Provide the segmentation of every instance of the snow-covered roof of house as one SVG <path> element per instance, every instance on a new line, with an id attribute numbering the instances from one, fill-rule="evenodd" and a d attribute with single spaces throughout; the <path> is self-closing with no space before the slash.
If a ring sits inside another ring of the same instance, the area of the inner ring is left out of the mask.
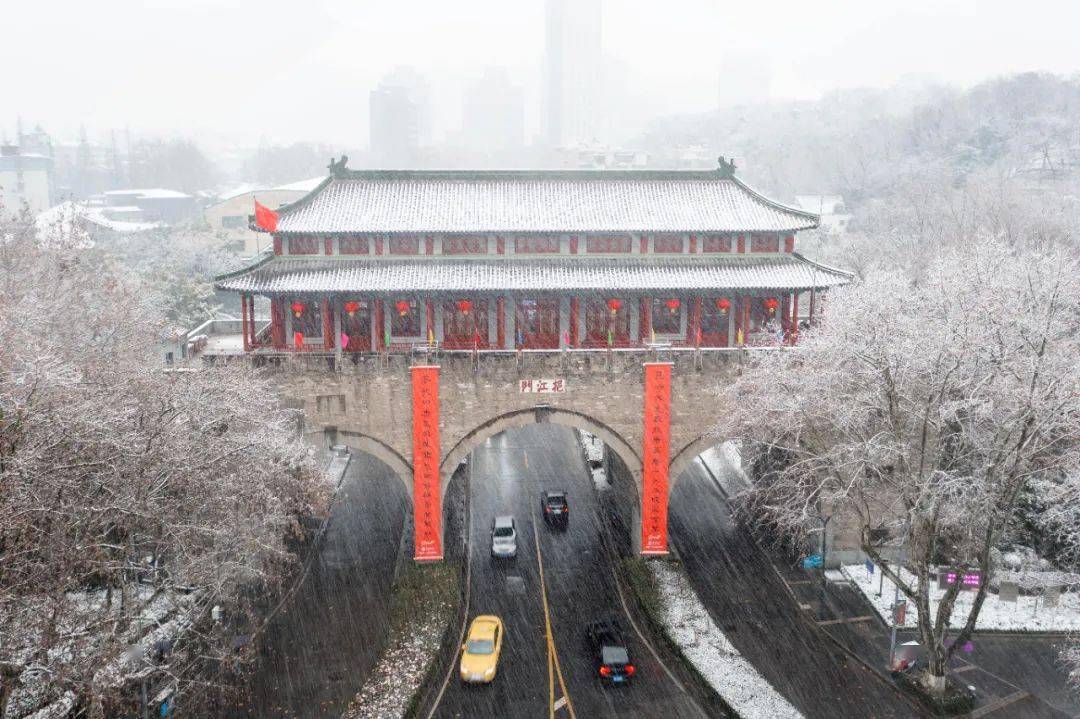
<path id="1" fill-rule="evenodd" d="M 300 293 L 397 293 L 420 292 L 553 292 L 560 291 L 647 292 L 663 290 L 730 290 L 775 289 L 802 290 L 848 283 L 852 274 L 815 263 L 795 253 L 770 255 L 693 258 L 590 258 L 578 256 L 553 259 L 391 259 L 380 260 L 330 257 L 306 259 L 267 255 L 253 266 L 216 278 L 215 286 L 220 290 L 269 294 Z"/>
<path id="2" fill-rule="evenodd" d="M 325 174 L 320 176 L 300 181 L 278 186 L 272 189 L 276 190 L 310 192 L 320 185 L 326 178 Z"/>
<path id="3" fill-rule="evenodd" d="M 338 168 L 308 195 L 279 209 L 278 233 L 655 232 L 789 232 L 817 227 L 819 216 L 766 199 L 726 171 L 617 170 L 501 171 L 352 171 Z"/>
<path id="4" fill-rule="evenodd" d="M 816 195 L 797 195 L 795 199 L 797 205 L 805 211 L 823 214 L 834 214 L 845 204 L 842 195 Z"/>
<path id="5" fill-rule="evenodd" d="M 145 189 L 125 189 L 108 191 L 102 194 L 109 197 L 131 196 L 150 199 L 166 199 L 189 198 L 192 196 L 179 191 L 162 188 L 147 188 Z"/>
<path id="6" fill-rule="evenodd" d="M 142 232 L 164 227 L 165 223 L 157 222 L 122 220 L 109 217 L 108 213 L 119 211 L 121 215 L 133 209 L 142 212 L 137 208 L 131 208 L 124 206 L 111 207 L 97 206 L 71 201 L 66 201 L 39 213 L 36 218 L 38 228 L 44 230 L 58 226 L 70 232 L 76 221 L 82 221 L 113 232 L 124 233 Z"/>

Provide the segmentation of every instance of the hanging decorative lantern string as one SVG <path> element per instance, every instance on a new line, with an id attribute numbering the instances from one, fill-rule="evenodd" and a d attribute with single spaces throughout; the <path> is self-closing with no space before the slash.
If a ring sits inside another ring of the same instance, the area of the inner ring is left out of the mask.
<path id="1" fill-rule="evenodd" d="M 467 299 L 457 301 L 457 306 L 460 312 L 466 315 L 468 315 L 472 309 L 472 305 L 471 301 Z"/>
<path id="2" fill-rule="evenodd" d="M 306 308 L 305 303 L 298 301 L 294 301 L 290 307 L 295 317 L 298 318 L 302 315 Z"/>
<path id="3" fill-rule="evenodd" d="M 729 299 L 725 298 L 721 298 L 716 301 L 716 306 L 721 315 L 725 315 L 728 313 L 731 304 Z"/>
<path id="4" fill-rule="evenodd" d="M 409 301 L 403 300 L 398 300 L 395 305 L 396 309 L 401 317 L 403 317 L 409 313 L 410 309 L 410 305 Z"/>
<path id="5" fill-rule="evenodd" d="M 607 305 L 610 310 L 612 316 L 614 317 L 622 306 L 621 300 L 616 298 L 612 298 L 607 301 Z"/>
<path id="6" fill-rule="evenodd" d="M 343 304 L 345 310 L 350 317 L 354 316 L 356 312 L 360 309 L 360 303 L 356 301 L 348 301 Z"/>
<path id="7" fill-rule="evenodd" d="M 774 313 L 777 308 L 779 304 L 778 300 L 774 297 L 770 297 L 765 300 L 763 304 L 765 308 L 770 315 Z"/>
<path id="8" fill-rule="evenodd" d="M 665 304 L 670 313 L 675 314 L 673 313 L 677 312 L 680 306 L 680 299 L 667 299 Z"/>

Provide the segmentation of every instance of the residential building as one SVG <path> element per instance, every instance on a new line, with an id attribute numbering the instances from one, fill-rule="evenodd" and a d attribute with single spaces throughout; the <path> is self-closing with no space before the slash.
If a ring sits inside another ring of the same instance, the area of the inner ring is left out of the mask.
<path id="1" fill-rule="evenodd" d="M 601 0 L 547 0 L 545 34 L 543 115 L 543 135 L 548 146 L 552 148 L 596 140 L 600 123 L 602 58 L 601 53 Z"/>
<path id="2" fill-rule="evenodd" d="M 228 243 L 243 247 L 244 256 L 253 256 L 269 248 L 271 244 L 268 235 L 250 229 L 249 218 L 254 212 L 255 201 L 271 209 L 296 201 L 317 187 L 325 178 L 320 176 L 303 181 L 271 188 L 258 188 L 246 186 L 226 194 L 215 203 L 205 208 L 203 212 L 204 219 L 213 231 L 220 234 Z"/>
<path id="3" fill-rule="evenodd" d="M 430 142 L 430 95 L 427 83 L 412 67 L 398 67 L 384 77 L 379 86 L 370 93 L 369 102 L 370 124 L 370 147 L 373 160 L 378 167 L 406 167 L 414 164 L 418 161 L 420 147 Z"/>
<path id="4" fill-rule="evenodd" d="M 49 208 L 53 203 L 53 160 L 51 156 L 42 153 L 42 147 L 34 147 L 34 151 L 15 144 L 2 144 L 0 148 L 0 204 L 8 215 L 18 214 L 25 205 L 34 215 Z"/>

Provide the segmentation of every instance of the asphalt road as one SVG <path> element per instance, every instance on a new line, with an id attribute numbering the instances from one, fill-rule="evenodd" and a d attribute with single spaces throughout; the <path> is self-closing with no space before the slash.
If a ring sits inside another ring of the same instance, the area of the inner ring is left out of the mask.
<path id="1" fill-rule="evenodd" d="M 911 717 L 914 710 L 861 664 L 849 659 L 799 617 L 800 612 L 766 557 L 744 530 L 733 523 L 728 504 L 699 460 L 682 475 L 673 488 L 670 501 L 669 532 L 699 597 L 730 641 L 759 672 L 807 717 L 849 717 L 863 719 L 878 717 Z"/>
<path id="2" fill-rule="evenodd" d="M 354 453 L 340 488 L 323 541 L 313 550 L 317 553 L 299 589 L 271 621 L 262 640 L 259 667 L 250 684 L 250 700 L 247 717 L 320 717 L 340 715 L 376 662 L 386 638 L 391 586 L 406 509 L 406 496 L 399 480 L 385 465 L 364 453 Z"/>
<path id="3" fill-rule="evenodd" d="M 470 502 L 471 605 L 468 620 L 479 614 L 496 614 L 504 620 L 506 637 L 496 679 L 488 686 L 463 685 L 454 671 L 435 712 L 436 717 L 548 717 L 554 702 L 556 717 L 700 717 L 704 714 L 660 666 L 632 630 L 620 604 L 609 559 L 603 550 L 595 514 L 598 503 L 573 430 L 543 423 L 503 434 L 476 450 L 471 457 Z M 630 686 L 616 688 L 600 685 L 584 641 L 584 625 L 605 615 L 619 618 L 638 672 Z M 519 537 L 518 558 L 496 562 L 490 558 L 490 525 L 496 514 L 511 514 L 516 518 Z M 547 528 L 539 512 L 539 495 L 545 489 L 565 489 L 571 506 L 568 530 Z M 557 665 L 549 681 L 547 639 L 543 594 L 545 588 Z M 537 551 L 542 558 L 544 581 L 542 586 Z"/>

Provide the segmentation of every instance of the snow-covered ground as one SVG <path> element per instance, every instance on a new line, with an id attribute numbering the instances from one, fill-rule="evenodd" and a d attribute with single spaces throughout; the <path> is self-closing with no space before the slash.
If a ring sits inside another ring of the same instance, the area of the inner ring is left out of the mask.
<path id="1" fill-rule="evenodd" d="M 647 564 L 655 576 L 662 600 L 663 613 L 660 619 L 668 634 L 698 671 L 743 719 L 768 719 L 803 716 L 763 678 L 747 660 L 743 658 L 715 624 L 693 590 L 684 572 L 671 562 L 652 561 Z"/>
<path id="2" fill-rule="evenodd" d="M 1073 592 L 1061 592 L 1057 607 L 1046 607 L 1043 598 L 1036 596 L 1019 596 L 1016 602 L 1001 601 L 997 594 L 988 592 L 977 621 L 977 629 L 984 630 L 1042 632 L 1080 631 L 1080 594 Z M 892 622 L 890 606 L 894 598 L 895 589 L 893 583 L 886 577 L 882 580 L 877 571 L 869 575 L 864 565 L 844 565 L 841 570 L 845 577 L 858 588 L 888 625 Z M 961 591 L 954 606 L 951 625 L 958 628 L 965 622 L 976 593 Z M 939 590 L 935 584 L 930 591 L 930 607 L 934 613 L 945 590 Z M 909 602 L 904 627 L 916 627 L 917 609 Z M 915 576 L 902 569 L 902 577 L 914 586 Z M 878 594 L 880 581 L 882 588 L 880 598 Z"/>
<path id="3" fill-rule="evenodd" d="M 445 626 L 445 617 L 439 616 L 409 624 L 404 632 L 397 636 L 384 653 L 345 714 L 343 719 L 394 719 L 403 717 L 427 673 L 427 668 L 437 656 Z"/>

